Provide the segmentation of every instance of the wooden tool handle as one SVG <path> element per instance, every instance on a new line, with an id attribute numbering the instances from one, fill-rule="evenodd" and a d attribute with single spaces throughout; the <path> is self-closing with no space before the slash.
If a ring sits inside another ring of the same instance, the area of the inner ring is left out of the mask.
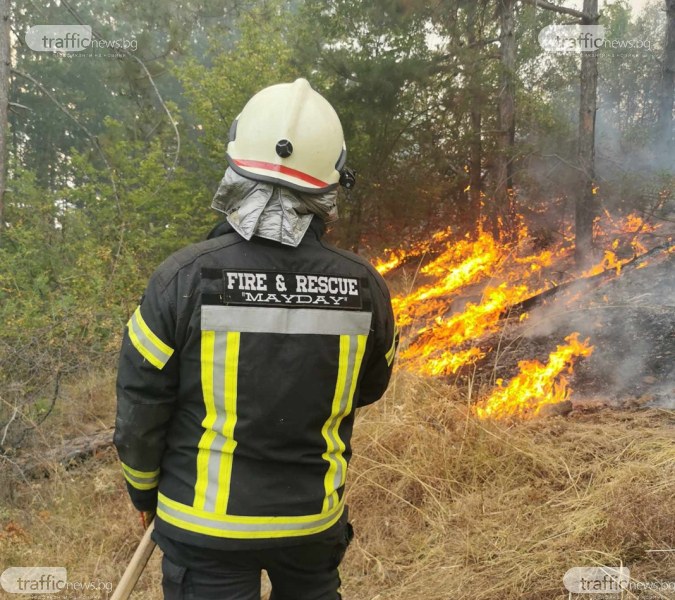
<path id="1" fill-rule="evenodd" d="M 135 586 L 156 546 L 155 542 L 151 540 L 151 535 L 154 528 L 154 519 L 147 528 L 130 562 L 110 600 L 128 600 Z"/>

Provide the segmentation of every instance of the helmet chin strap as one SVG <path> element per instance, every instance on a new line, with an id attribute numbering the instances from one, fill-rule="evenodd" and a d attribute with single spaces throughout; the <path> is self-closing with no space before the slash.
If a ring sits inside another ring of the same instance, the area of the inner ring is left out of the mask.
<path id="1" fill-rule="evenodd" d="M 356 171 L 349 168 L 350 167 L 345 166 L 340 172 L 339 184 L 347 190 L 350 190 L 354 188 L 356 184 Z"/>

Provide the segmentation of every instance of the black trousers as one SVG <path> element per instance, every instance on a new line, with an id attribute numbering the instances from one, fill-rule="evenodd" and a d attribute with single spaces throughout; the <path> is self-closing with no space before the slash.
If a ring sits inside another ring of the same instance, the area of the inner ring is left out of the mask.
<path id="1" fill-rule="evenodd" d="M 165 600 L 261 600 L 261 570 L 266 570 L 272 585 L 271 600 L 340 600 L 341 596 L 338 591 L 340 586 L 338 568 L 353 534 L 351 525 L 347 524 L 344 536 L 339 541 L 331 540 L 318 541 L 300 545 L 252 550 L 222 551 L 211 554 L 207 568 L 199 568 L 204 565 L 189 555 L 169 559 L 165 554 L 162 563 L 163 578 L 162 583 Z M 212 560 L 217 556 L 217 564 Z"/>

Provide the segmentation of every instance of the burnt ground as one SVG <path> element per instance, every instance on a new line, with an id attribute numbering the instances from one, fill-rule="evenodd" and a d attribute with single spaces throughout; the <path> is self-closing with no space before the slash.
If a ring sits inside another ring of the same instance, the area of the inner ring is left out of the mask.
<path id="1" fill-rule="evenodd" d="M 625 270 L 619 275 L 595 284 L 580 282 L 532 309 L 527 320 L 520 322 L 515 318 L 507 319 L 502 331 L 473 342 L 484 350 L 489 350 L 488 355 L 478 364 L 475 373 L 479 384 L 490 384 L 497 376 L 507 380 L 518 372 L 518 361 L 536 358 L 545 363 L 549 353 L 572 332 L 579 332 L 581 340 L 589 338 L 594 350 L 592 356 L 578 359 L 573 375 L 569 378 L 573 403 L 585 402 L 625 406 L 645 405 L 675 408 L 675 252 L 656 257 L 643 268 Z M 468 370 L 459 376 L 470 376 Z"/>

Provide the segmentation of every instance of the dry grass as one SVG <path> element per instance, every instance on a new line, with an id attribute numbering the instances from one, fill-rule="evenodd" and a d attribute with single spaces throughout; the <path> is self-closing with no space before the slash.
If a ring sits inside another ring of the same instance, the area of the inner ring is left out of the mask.
<path id="1" fill-rule="evenodd" d="M 455 388 L 400 372 L 386 401 L 369 409 L 358 419 L 349 498 L 357 539 L 344 567 L 346 597 L 362 600 L 433 599 L 467 598 L 484 600 L 568 598 L 562 587 L 562 575 L 572 566 L 627 564 L 640 580 L 675 580 L 675 553 L 649 553 L 650 549 L 675 548 L 675 415 L 664 412 L 604 413 L 588 417 L 558 418 L 523 423 L 483 422 L 468 415 L 466 404 Z"/>
<path id="2" fill-rule="evenodd" d="M 56 596 L 62 600 L 82 600 L 106 597 L 105 587 L 116 584 L 134 551 L 142 533 L 140 522 L 129 502 L 114 448 L 109 448 L 80 466 L 68 470 L 54 464 L 48 478 L 30 481 L 29 486 L 19 479 L 14 468 L 3 464 L 2 480 L 8 500 L 0 510 L 0 567 L 17 566 L 67 566 L 69 581 L 102 585 L 100 590 L 65 592 Z M 54 413 L 32 437 L 28 453 L 37 454 L 41 448 L 57 445 L 68 439 L 112 425 L 114 421 L 114 377 L 111 372 L 85 378 L 64 388 Z M 155 593 L 160 581 L 158 557 L 154 557 L 153 565 L 144 576 L 143 588 L 152 592 L 138 594 L 136 598 L 160 598 L 161 594 Z"/>
<path id="3" fill-rule="evenodd" d="M 348 501 L 357 536 L 343 565 L 343 596 L 349 600 L 449 599 L 502 600 L 563 599 L 562 574 L 572 566 L 625 564 L 642 581 L 675 581 L 675 553 L 653 553 L 648 550 L 675 548 L 675 417 L 666 411 L 610 412 L 521 423 L 481 422 L 468 415 L 464 393 L 451 386 L 399 372 L 384 400 L 358 415 L 349 485 Z M 25 484 L 17 481 L 13 472 L 5 469 L 4 482 L 12 481 L 13 496 L 0 510 L 0 565 L 66 565 L 71 580 L 117 582 L 143 532 L 127 497 L 113 450 L 106 451 L 76 469 L 54 468 L 51 478 Z M 44 425 L 37 444 L 51 443 L 112 423 L 112 374 L 82 381 L 69 388 L 57 414 Z M 135 599 L 160 599 L 158 554 L 141 580 Z M 106 597 L 93 591 L 71 597 L 77 599 Z"/>

